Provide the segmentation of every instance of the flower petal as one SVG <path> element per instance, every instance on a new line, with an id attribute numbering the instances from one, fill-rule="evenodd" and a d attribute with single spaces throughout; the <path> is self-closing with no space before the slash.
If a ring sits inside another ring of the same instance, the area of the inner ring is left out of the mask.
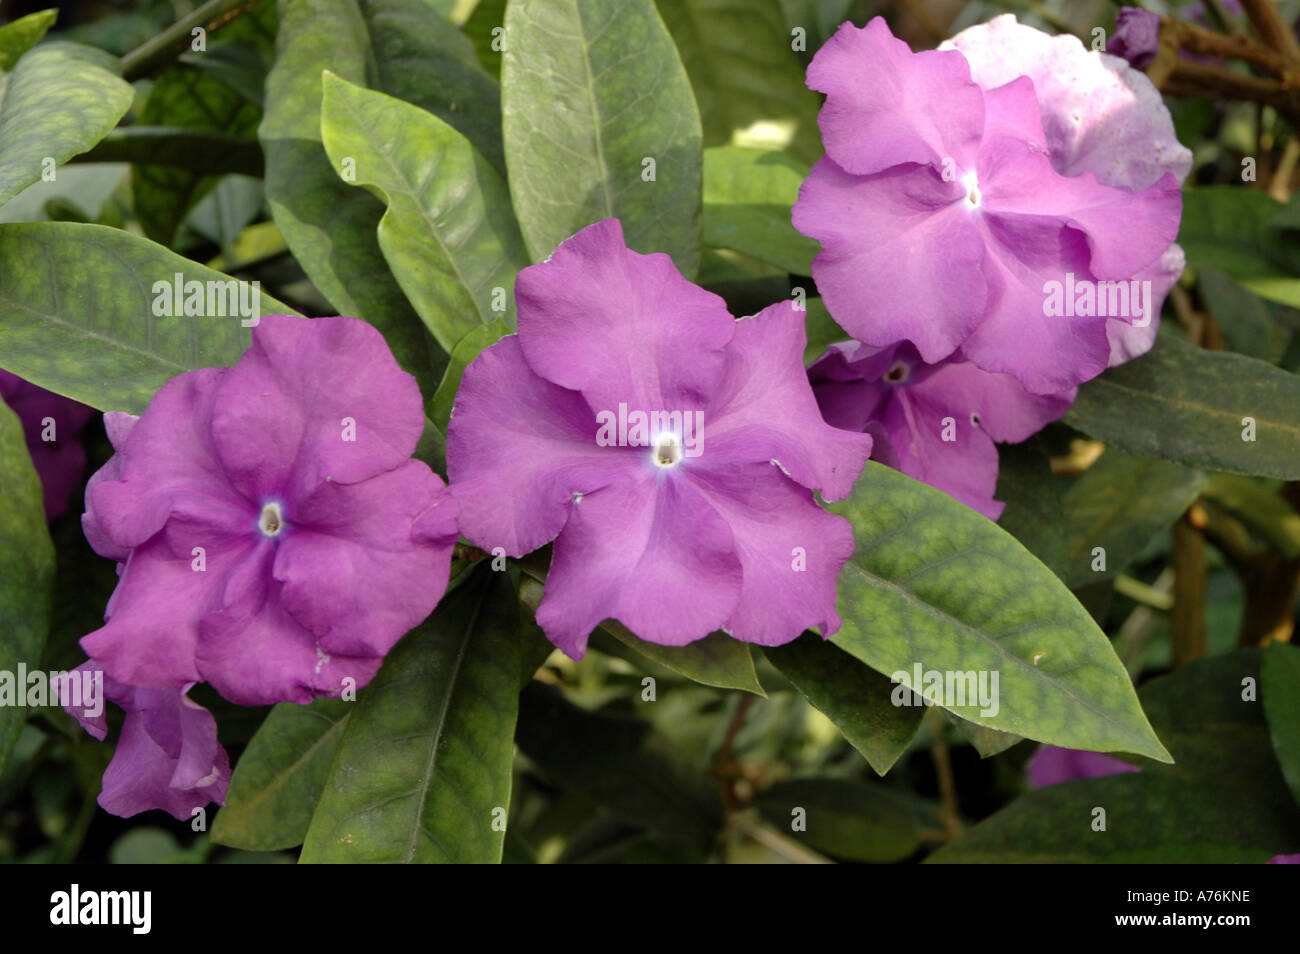
<path id="1" fill-rule="evenodd" d="M 828 156 L 847 172 L 858 175 L 873 174 L 905 162 L 939 167 L 950 156 L 960 169 L 971 166 L 984 121 L 983 97 L 971 78 L 965 58 L 952 52 L 931 51 L 914 54 L 903 41 L 894 38 L 883 18 L 877 16 L 861 29 L 845 22 L 814 56 L 806 76 L 810 88 L 828 94 L 818 119 Z"/>
<path id="2" fill-rule="evenodd" d="M 306 496 L 327 479 L 351 484 L 395 468 L 410 457 L 424 429 L 422 402 L 416 380 L 399 368 L 380 332 L 364 321 L 342 317 L 307 319 L 275 315 L 263 317 L 253 332 L 253 343 L 220 386 L 219 402 L 212 418 L 212 434 L 222 462 L 232 484 L 259 504 L 270 498 L 294 500 Z"/>
<path id="3" fill-rule="evenodd" d="M 583 229 L 562 243 L 547 261 L 521 270 L 516 283 L 519 341 L 527 362 L 536 374 L 557 385 L 581 392 L 593 410 L 616 410 L 620 402 L 644 411 L 695 410 L 712 389 L 723 364 L 723 350 L 733 334 L 734 322 L 723 299 L 691 283 L 680 274 L 666 253 L 643 255 L 626 248 L 620 221 L 607 219 Z"/>
<path id="4" fill-rule="evenodd" d="M 792 211 L 795 228 L 823 244 L 812 264 L 813 277 L 833 318 L 856 339 L 881 348 L 905 340 L 913 342 L 927 361 L 935 362 L 950 355 L 974 329 L 985 312 L 988 287 L 981 269 L 985 253 L 983 238 L 965 202 L 961 183 L 945 181 L 929 167 L 903 166 L 872 176 L 851 176 L 827 158 L 815 164 Z"/>
<path id="5" fill-rule="evenodd" d="M 742 570 L 728 526 L 696 489 L 673 473 L 650 473 L 639 480 L 605 487 L 575 502 L 566 526 L 556 542 L 544 598 L 536 619 L 552 642 L 575 660 L 584 655 L 589 634 L 605 619 L 616 618 L 642 639 L 664 645 L 683 645 L 704 637 L 723 626 L 736 607 L 742 588 Z"/>
<path id="6" fill-rule="evenodd" d="M 536 375 L 525 361 L 518 336 L 508 336 L 485 350 L 466 368 L 455 402 L 447 433 L 447 460 L 450 489 L 458 504 L 461 533 L 488 552 L 499 546 L 510 556 L 520 556 L 554 539 L 564 525 L 574 494 L 590 494 L 606 486 L 621 473 L 633 473 L 632 448 L 602 447 L 595 442 L 598 428 L 594 413 L 578 392 L 562 388 Z"/>

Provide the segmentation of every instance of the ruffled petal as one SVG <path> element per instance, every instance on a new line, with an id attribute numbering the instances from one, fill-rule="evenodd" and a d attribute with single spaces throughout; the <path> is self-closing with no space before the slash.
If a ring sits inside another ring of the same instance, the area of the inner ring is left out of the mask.
<path id="1" fill-rule="evenodd" d="M 446 589 L 452 551 L 457 540 L 455 506 L 439 478 L 420 461 L 410 461 L 395 470 L 356 484 L 326 483 L 285 518 L 290 522 L 278 547 L 272 575 L 282 583 L 281 601 L 286 611 L 316 636 L 325 652 L 356 656 L 383 656 L 405 634 L 428 616 Z M 415 539 L 415 522 L 430 510 L 422 540 Z"/>
<path id="2" fill-rule="evenodd" d="M 739 602 L 723 628 L 738 639 L 766 646 L 780 645 L 795 639 L 807 628 L 817 626 L 824 637 L 837 632 L 841 622 L 836 610 L 837 579 L 854 548 L 853 530 L 847 520 L 822 510 L 810 493 L 769 464 L 758 463 L 741 466 L 712 466 L 706 457 L 700 466 L 691 467 L 690 479 L 730 528 L 743 576 Z"/>
<path id="3" fill-rule="evenodd" d="M 737 323 L 735 337 L 727 351 L 727 363 L 720 385 L 705 414 L 703 431 L 705 436 L 702 459 L 726 461 L 728 465 L 777 462 L 789 476 L 807 488 L 820 490 L 829 501 L 846 498 L 870 455 L 871 438 L 831 426 L 823 420 L 801 359 L 806 346 L 805 315 L 785 300 Z"/>
<path id="4" fill-rule="evenodd" d="M 980 90 L 971 79 L 969 67 L 962 55 L 938 51 L 913 53 L 904 42 L 895 38 L 883 18 L 877 16 L 862 29 L 845 22 L 814 56 L 806 74 L 809 87 L 828 95 L 819 115 L 819 125 L 828 156 L 849 173 L 866 176 L 905 162 L 941 167 L 945 158 L 951 157 L 960 169 L 971 165 L 984 121 L 984 104 Z"/>
<path id="5" fill-rule="evenodd" d="M 723 350 L 733 334 L 734 322 L 723 299 L 685 280 L 665 253 L 643 255 L 626 248 L 620 221 L 607 219 L 583 229 L 562 243 L 547 261 L 521 270 L 516 283 L 519 341 L 528 364 L 542 379 L 582 393 L 591 409 L 615 411 L 620 403 L 645 411 L 695 410 L 713 388 L 723 364 Z"/>
<path id="6" fill-rule="evenodd" d="M 634 448 L 601 446 L 596 442 L 598 426 L 594 412 L 579 393 L 556 385 L 534 374 L 525 361 L 518 336 L 508 336 L 485 350 L 466 368 L 455 402 L 447 434 L 447 460 L 450 489 L 458 504 L 461 533 L 487 552 L 499 546 L 510 556 L 520 556 L 554 539 L 564 525 L 575 494 L 593 494 L 624 474 L 635 474 Z"/>
<path id="7" fill-rule="evenodd" d="M 327 479 L 351 484 L 395 468 L 411 456 L 424 429 L 423 405 L 416 380 L 399 368 L 380 332 L 360 319 L 340 317 L 307 319 L 276 315 L 263 317 L 253 332 L 253 343 L 220 386 L 219 402 L 212 418 L 211 433 L 230 482 L 259 504 L 270 498 L 293 500 L 306 496 Z"/>
<path id="8" fill-rule="evenodd" d="M 556 541 L 544 599 L 538 609 L 537 620 L 550 640 L 573 659 L 584 655 L 589 634 L 605 619 L 616 618 L 642 639 L 664 645 L 685 645 L 721 628 L 735 611 L 742 587 L 742 571 L 729 527 L 698 491 L 676 473 L 652 473 L 635 482 L 606 487 L 583 498 L 574 505 L 565 528 Z"/>
<path id="9" fill-rule="evenodd" d="M 813 277 L 833 318 L 856 339 L 875 346 L 889 346 L 903 340 L 913 342 L 927 361 L 935 362 L 949 356 L 975 328 L 985 312 L 988 292 L 983 270 L 984 242 L 959 181 L 946 182 L 929 167 L 904 166 L 867 177 L 848 175 L 831 160 L 819 160 L 801 187 L 793 212 L 794 227 L 823 245 L 812 264 Z"/>

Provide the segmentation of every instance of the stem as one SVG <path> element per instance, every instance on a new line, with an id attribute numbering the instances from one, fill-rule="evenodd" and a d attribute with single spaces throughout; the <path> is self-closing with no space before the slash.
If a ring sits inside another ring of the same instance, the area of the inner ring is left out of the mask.
<path id="1" fill-rule="evenodd" d="M 1300 43 L 1282 16 L 1273 0 L 1241 0 L 1241 6 L 1262 40 L 1268 45 L 1291 60 L 1300 60 Z"/>
<path id="2" fill-rule="evenodd" d="M 964 829 L 960 819 L 960 814 L 954 774 L 952 767 L 950 750 L 945 736 L 946 724 L 941 710 L 936 707 L 927 711 L 927 717 L 931 719 L 930 734 L 931 741 L 930 750 L 936 773 L 940 795 L 939 817 L 944 826 L 950 840 L 959 837 Z"/>
<path id="3" fill-rule="evenodd" d="M 150 75 L 174 59 L 189 45 L 192 29 L 203 26 L 210 35 L 230 20 L 256 5 L 261 0 L 207 0 L 209 1 L 121 58 L 123 78 L 129 81 Z"/>
<path id="4" fill-rule="evenodd" d="M 1172 527 L 1173 544 L 1172 563 L 1174 570 L 1174 602 L 1171 614 L 1171 624 L 1173 648 L 1173 667 L 1176 668 L 1206 655 L 1206 633 L 1204 607 L 1206 593 L 1207 565 L 1202 532 L 1193 523 L 1193 512 L 1199 508 L 1194 504 Z"/>

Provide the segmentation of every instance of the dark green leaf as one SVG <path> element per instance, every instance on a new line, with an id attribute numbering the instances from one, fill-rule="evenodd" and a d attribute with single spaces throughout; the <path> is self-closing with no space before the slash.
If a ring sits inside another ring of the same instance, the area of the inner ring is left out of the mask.
<path id="1" fill-rule="evenodd" d="M 820 248 L 817 242 L 798 233 L 791 223 L 791 209 L 798 197 L 798 189 L 809 173 L 807 166 L 779 152 L 730 146 L 717 146 L 704 151 L 703 208 L 701 223 L 701 241 L 708 246 L 735 250 L 798 275 L 811 275 L 811 260 Z"/>
<path id="2" fill-rule="evenodd" d="M 1129 455 L 1111 447 L 1072 485 L 1063 498 L 1070 570 L 1068 583 L 1074 588 L 1101 581 L 1123 571 L 1159 532 L 1168 528 L 1193 502 L 1206 482 L 1204 473 L 1172 463 Z M 1097 546 L 1104 549 L 1104 570 L 1092 568 L 1103 556 L 1093 554 Z"/>
<path id="3" fill-rule="evenodd" d="M 1300 649 L 1286 644 L 1276 644 L 1267 648 L 1261 655 L 1260 697 L 1264 707 L 1273 749 L 1283 776 L 1294 797 L 1300 803 Z"/>
<path id="4" fill-rule="evenodd" d="M 237 762 L 224 805 L 213 823 L 212 838 L 215 842 L 251 851 L 270 851 L 295 847 L 303 841 L 354 704 L 336 699 L 319 699 L 307 706 L 283 702 L 273 709 Z"/>
<path id="5" fill-rule="evenodd" d="M 1145 355 L 1110 370 L 1080 387 L 1075 404 L 1064 421 L 1092 436 L 1137 455 L 1165 459 L 1189 466 L 1235 473 L 1293 479 L 1300 477 L 1300 421 L 1294 411 L 1300 404 L 1300 377 L 1246 356 L 1199 349 L 1170 333 L 1160 336 L 1154 348 Z M 1254 422 L 1254 440 L 1242 439 L 1249 436 L 1247 417 Z"/>
<path id="6" fill-rule="evenodd" d="M 1262 191 L 1238 186 L 1184 188 L 1182 218 L 1178 241 L 1185 251 L 1188 265 L 1195 268 L 1207 266 L 1220 270 L 1254 293 L 1292 307 L 1300 306 L 1300 237 L 1280 229 L 1269 228 L 1268 221 L 1282 210 L 1282 205 Z"/>
<path id="7" fill-rule="evenodd" d="M 879 863 L 899 861 L 913 854 L 920 845 L 920 835 L 913 814 L 882 786 L 845 779 L 817 778 L 780 782 L 758 795 L 754 801 L 765 818 L 786 835 L 808 845 L 821 853 L 849 861 Z M 807 829 L 797 827 L 801 821 Z"/>
<path id="8" fill-rule="evenodd" d="M 1200 294 L 1223 335 L 1230 350 L 1272 363 L 1279 360 L 1286 349 L 1289 333 L 1274 317 L 1274 311 L 1282 306 L 1264 301 L 1238 284 L 1221 271 L 1208 266 L 1198 269 L 1197 277 Z"/>
<path id="9" fill-rule="evenodd" d="M 498 320 L 488 324 L 481 325 L 468 332 L 451 350 L 447 369 L 430 403 L 431 418 L 440 430 L 445 433 L 450 419 L 455 398 L 465 369 L 483 350 L 511 331 L 503 321 Z"/>
<path id="10" fill-rule="evenodd" d="M 1068 558 L 1060 486 L 1052 473 L 1049 456 L 1040 438 L 1034 437 L 1019 444 L 999 446 L 999 470 L 995 498 L 1007 504 L 997 523 L 1019 541 L 1062 580 L 1068 577 Z"/>
<path id="11" fill-rule="evenodd" d="M 507 573 L 481 572 L 446 596 L 427 622 L 398 643 L 371 684 L 360 691 L 304 842 L 302 862 L 501 862 L 510 788 L 521 651 L 521 614 Z"/>
<path id="12" fill-rule="evenodd" d="M 896 706 L 892 700 L 896 687 L 890 680 L 815 634 L 805 633 L 802 637 L 784 646 L 764 649 L 766 657 L 811 703 L 831 720 L 878 774 L 884 775 L 907 748 L 919 728 L 925 711 L 923 706 Z"/>
<path id="13" fill-rule="evenodd" d="M 520 699 L 520 717 L 516 739 L 521 750 L 557 785 L 580 792 L 625 820 L 669 837 L 679 838 L 701 846 L 710 846 L 723 826 L 722 802 L 708 777 L 681 763 L 667 740 L 655 734 L 649 723 L 630 717 L 588 712 L 568 702 L 558 691 L 535 682 L 526 687 Z"/>

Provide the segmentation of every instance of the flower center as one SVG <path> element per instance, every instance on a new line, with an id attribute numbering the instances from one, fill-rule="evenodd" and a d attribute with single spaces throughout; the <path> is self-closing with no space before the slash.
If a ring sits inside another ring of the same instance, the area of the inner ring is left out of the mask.
<path id="1" fill-rule="evenodd" d="M 884 376 L 885 380 L 891 383 L 902 383 L 906 381 L 908 377 L 910 369 L 905 362 L 900 360 L 894 363 Z"/>
<path id="2" fill-rule="evenodd" d="M 677 436 L 671 432 L 664 432 L 657 437 L 653 445 L 652 459 L 656 466 L 663 468 L 673 467 L 681 461 L 683 456 L 683 451 L 681 443 Z"/>
<path id="3" fill-rule="evenodd" d="M 975 173 L 968 173 L 962 180 L 962 184 L 967 190 L 966 201 L 972 209 L 981 206 L 982 198 Z"/>
<path id="4" fill-rule="evenodd" d="M 279 504 L 273 501 L 265 504 L 258 521 L 259 530 L 267 537 L 274 537 L 280 534 L 284 527 L 283 515 Z"/>

